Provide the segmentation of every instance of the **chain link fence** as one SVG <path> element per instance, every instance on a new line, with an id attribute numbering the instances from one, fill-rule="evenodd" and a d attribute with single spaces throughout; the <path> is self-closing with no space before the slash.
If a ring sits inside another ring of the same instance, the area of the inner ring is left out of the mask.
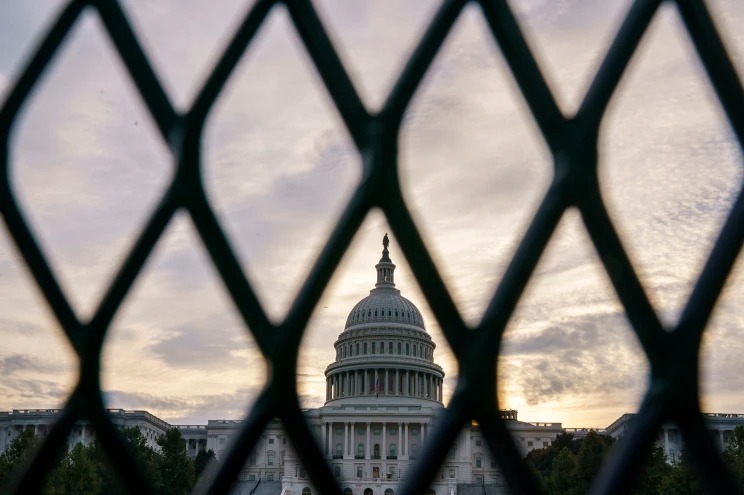
<path id="1" fill-rule="evenodd" d="M 567 116 L 559 110 L 506 0 L 476 1 L 555 161 L 553 179 L 480 323 L 471 329 L 461 318 L 403 199 L 398 173 L 398 143 L 402 119 L 427 69 L 468 1 L 446 0 L 441 4 L 378 113 L 370 113 L 363 103 L 309 0 L 257 1 L 246 15 L 188 110 L 180 113 L 174 107 L 117 0 L 71 1 L 65 5 L 13 84 L 0 111 L 1 213 L 11 236 L 78 357 L 81 375 L 61 414 L 31 464 L 12 489 L 12 494 L 38 492 L 77 419 L 90 420 L 128 491 L 145 494 L 154 492 L 106 414 L 100 384 L 101 352 L 110 324 L 172 217 L 181 210 L 190 216 L 241 317 L 271 368 L 270 377 L 242 425 L 237 441 L 216 472 L 210 473 L 197 488 L 197 493 L 226 494 L 270 419 L 279 418 L 293 444 L 303 446 L 297 453 L 320 493 L 342 493 L 302 415 L 296 389 L 296 364 L 300 342 L 316 304 L 367 213 L 375 207 L 383 212 L 459 364 L 459 378 L 450 403 L 426 449 L 401 482 L 400 494 L 424 493 L 439 470 L 449 448 L 466 422 L 477 420 L 512 493 L 540 493 L 540 487 L 522 459 L 498 410 L 497 363 L 504 330 L 538 261 L 566 209 L 577 208 L 650 365 L 650 381 L 632 430 L 614 450 L 591 488 L 596 493 L 627 493 L 638 476 L 662 423 L 677 424 L 705 489 L 714 493 L 734 493 L 738 490 L 707 430 L 700 411 L 698 373 L 701 338 L 719 294 L 739 252 L 744 236 L 744 194 L 737 197 L 676 327 L 664 328 L 632 267 L 601 196 L 597 176 L 599 128 L 614 91 L 640 41 L 663 1 L 637 0 L 630 7 L 575 115 Z M 363 160 L 363 176 L 283 322 L 272 324 L 247 279 L 205 193 L 200 160 L 205 121 L 239 60 L 270 12 L 281 2 L 285 8 Z M 145 224 L 89 321 L 78 320 L 19 206 L 9 178 L 10 132 L 36 84 L 85 10 L 97 13 L 177 165 L 176 173 Z M 673 1 L 740 145 L 744 142 L 744 92 L 703 0 Z"/>

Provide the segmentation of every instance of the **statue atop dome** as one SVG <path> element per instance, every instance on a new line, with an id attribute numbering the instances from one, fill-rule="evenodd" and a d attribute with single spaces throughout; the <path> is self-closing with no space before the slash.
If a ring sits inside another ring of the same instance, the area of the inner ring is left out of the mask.
<path id="1" fill-rule="evenodd" d="M 387 250 L 387 249 L 389 245 L 389 241 L 388 234 L 386 233 L 383 238 L 382 243 L 385 250 Z"/>

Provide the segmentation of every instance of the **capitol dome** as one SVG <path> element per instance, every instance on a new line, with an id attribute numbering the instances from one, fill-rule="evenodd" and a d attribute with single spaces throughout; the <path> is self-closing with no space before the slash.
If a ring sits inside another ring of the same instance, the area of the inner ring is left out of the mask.
<path id="1" fill-rule="evenodd" d="M 384 235 L 382 257 L 376 266 L 377 278 L 376 283 L 369 295 L 357 303 L 348 315 L 344 329 L 335 343 L 336 359 L 326 369 L 327 388 L 326 395 L 327 402 L 354 397 L 401 397 L 427 400 L 442 404 L 442 382 L 444 375 L 442 368 L 434 362 L 433 356 L 436 345 L 425 330 L 424 320 L 418 308 L 395 288 L 394 278 L 395 266 L 389 256 L 387 235 Z"/>

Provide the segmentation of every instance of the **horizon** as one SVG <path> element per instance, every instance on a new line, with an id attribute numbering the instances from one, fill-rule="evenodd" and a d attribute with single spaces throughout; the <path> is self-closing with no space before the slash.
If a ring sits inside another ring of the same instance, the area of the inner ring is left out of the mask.
<path id="1" fill-rule="evenodd" d="M 249 48 L 207 122 L 203 159 L 207 194 L 268 316 L 276 323 L 285 315 L 362 173 L 361 159 L 282 8 L 275 8 Z M 552 176 L 551 158 L 476 7 L 469 5 L 458 20 L 407 112 L 400 145 L 400 173 L 406 202 L 463 319 L 470 325 L 478 323 Z M 89 14 L 70 38 L 36 90 L 13 130 L 12 181 L 23 209 L 79 319 L 89 317 L 173 172 L 168 152 L 95 17 Z M 710 248 L 742 184 L 741 152 L 672 8 L 667 4 L 656 17 L 616 94 L 602 128 L 600 175 L 610 214 L 637 273 L 662 322 L 669 327 L 677 321 Z M 173 424 L 213 419 L 216 410 L 242 420 L 266 379 L 265 362 L 237 314 L 188 218 L 179 213 L 164 235 L 111 326 L 104 350 L 102 380 L 107 408 L 146 411 Z M 604 428 L 623 414 L 636 412 L 647 383 L 648 364 L 575 210 L 564 215 L 507 327 L 499 362 L 500 408 L 518 410 L 522 422 L 560 422 L 566 428 Z M 78 372 L 75 356 L 4 229 L 0 234 L 0 373 L 0 410 L 62 407 Z M 389 233 L 398 289 L 419 308 L 437 348 L 433 359 L 445 369 L 445 407 L 456 382 L 457 364 L 386 220 L 376 210 L 365 219 L 313 313 L 298 357 L 298 392 L 303 409 L 318 407 L 325 397 L 323 369 L 334 360 L 333 344 L 354 304 L 372 288 L 383 233 Z M 186 108 L 247 6 L 234 0 L 220 9 L 172 0 L 155 5 L 122 2 L 160 80 L 179 109 Z M 575 111 L 629 2 L 548 2 L 525 0 L 512 3 L 562 110 Z M 438 3 L 386 1 L 357 6 L 326 0 L 315 4 L 366 106 L 378 108 Z M 744 293 L 744 271 L 737 265 L 708 326 L 701 355 L 701 408 L 708 411 L 744 412 L 739 386 L 742 319 L 736 303 Z M 0 4 L 0 95 L 2 99 L 61 2 L 53 0 Z M 744 4 L 721 0 L 711 9 L 740 73 L 744 58 Z"/>

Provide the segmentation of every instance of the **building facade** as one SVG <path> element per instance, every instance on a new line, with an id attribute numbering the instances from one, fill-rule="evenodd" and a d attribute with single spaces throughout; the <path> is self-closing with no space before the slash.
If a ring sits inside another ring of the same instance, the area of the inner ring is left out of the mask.
<path id="1" fill-rule="evenodd" d="M 382 257 L 375 267 L 376 282 L 369 295 L 357 303 L 349 314 L 343 330 L 335 342 L 335 359 L 325 370 L 326 383 L 324 407 L 305 411 L 305 417 L 345 495 L 394 495 L 401 480 L 424 449 L 443 409 L 442 390 L 444 372 L 434 359 L 436 346 L 427 332 L 420 312 L 413 303 L 401 295 L 394 282 L 396 266 L 389 257 L 387 234 L 383 240 Z M 272 420 L 267 427 L 243 468 L 233 489 L 235 494 L 311 495 L 317 493 L 280 423 Z M 443 495 L 470 494 L 477 487 L 490 493 L 506 492 L 502 477 L 476 423 L 464 428 L 451 448 L 428 493 Z M 195 457 L 199 451 L 213 450 L 218 458 L 224 456 L 241 428 L 240 420 L 209 420 L 206 425 L 177 425 L 185 440 L 188 453 Z M 521 453 L 549 446 L 558 435 L 567 432 L 582 436 L 588 429 L 565 430 L 560 423 L 527 423 L 518 421 L 516 410 L 501 412 Z M 26 428 L 31 427 L 43 437 L 58 414 L 59 409 L 0 412 L 0 453 Z M 114 424 L 121 427 L 139 427 L 151 447 L 158 449 L 155 438 L 173 426 L 145 411 L 114 410 L 108 410 Z M 707 415 L 711 430 L 717 432 L 722 449 L 733 427 L 744 423 L 744 414 Z M 673 461 L 681 450 L 681 440 L 677 428 L 665 426 L 658 440 Z M 96 436 L 88 423 L 79 421 L 70 432 L 70 444 L 92 442 Z M 601 432 L 620 439 L 632 422 L 633 414 L 625 414 Z"/>

